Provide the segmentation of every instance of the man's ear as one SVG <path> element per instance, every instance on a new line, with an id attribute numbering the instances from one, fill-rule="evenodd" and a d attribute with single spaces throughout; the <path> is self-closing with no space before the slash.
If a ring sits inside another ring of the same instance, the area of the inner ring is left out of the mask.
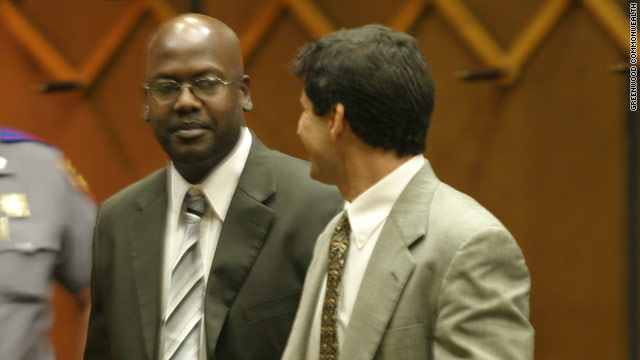
<path id="1" fill-rule="evenodd" d="M 253 106 L 250 94 L 250 77 L 247 75 L 243 75 L 242 79 L 240 81 L 240 89 L 242 93 L 242 107 L 244 112 L 248 112 L 252 110 Z"/>
<path id="2" fill-rule="evenodd" d="M 329 130 L 331 138 L 335 141 L 337 139 L 342 135 L 347 125 L 345 117 L 345 109 L 343 103 L 338 103 L 333 106 L 329 112 L 330 113 Z"/>
<path id="3" fill-rule="evenodd" d="M 150 109 L 148 105 L 144 105 L 143 107 L 142 114 L 143 115 L 141 115 L 144 122 L 150 122 Z"/>

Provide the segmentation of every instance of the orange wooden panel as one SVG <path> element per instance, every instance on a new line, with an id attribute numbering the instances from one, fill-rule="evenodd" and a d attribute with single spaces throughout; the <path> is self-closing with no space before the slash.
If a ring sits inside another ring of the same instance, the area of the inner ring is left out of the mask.
<path id="1" fill-rule="evenodd" d="M 627 353 L 625 218 L 625 77 L 606 72 L 606 67 L 620 60 L 619 36 L 601 24 L 620 23 L 594 15 L 595 4 L 576 0 L 560 15 L 549 33 L 541 30 L 519 58 L 526 60 L 519 82 L 506 89 L 491 82 L 462 83 L 450 76 L 455 70 L 481 66 L 500 57 L 500 49 L 518 49 L 519 36 L 535 18 L 536 11 L 514 14 L 514 3 L 504 0 L 491 1 L 459 0 L 428 7 L 402 24 L 415 21 L 409 28 L 419 40 L 435 74 L 437 91 L 436 111 L 428 142 L 428 156 L 442 180 L 477 198 L 500 218 L 514 234 L 523 249 L 532 275 L 532 320 L 537 331 L 536 359 L 624 359 Z M 167 162 L 148 125 L 140 120 L 143 95 L 145 44 L 162 17 L 172 16 L 174 9 L 188 8 L 187 0 L 152 1 L 154 12 L 137 23 L 94 86 L 86 93 L 74 92 L 43 95 L 32 92 L 33 85 L 51 76 L 24 47 L 19 46 L 8 27 L 0 24 L 0 72 L 3 80 L 0 84 L 0 124 L 23 128 L 62 148 L 88 180 L 98 202 Z M 251 56 L 246 71 L 252 78 L 253 111 L 247 115 L 248 124 L 270 146 L 305 159 L 305 151 L 294 132 L 299 112 L 300 83 L 289 74 L 288 66 L 299 46 L 331 28 L 375 22 L 389 25 L 405 6 L 420 5 L 414 0 L 312 0 L 294 2 L 244 1 L 245 13 L 234 4 L 210 1 L 207 8 L 216 10 L 214 15 L 243 30 L 238 32 Z M 54 21 L 46 18 L 52 4 L 43 0 L 21 2 L 36 28 L 43 28 L 60 57 L 73 59 L 74 66 L 88 61 L 99 43 L 59 45 L 62 41 L 72 41 L 73 31 L 65 27 L 64 14 Z M 81 39 L 102 39 L 121 21 L 130 26 L 125 9 L 136 1 L 113 1 L 68 8 L 68 17 L 85 31 Z M 59 315 L 54 337 L 62 360 L 70 356 L 64 351 L 75 321 L 68 316 L 70 298 L 60 296 L 56 303 Z M 116 21 L 93 18 L 109 5 Z M 461 17 L 450 16 L 456 9 L 476 20 L 458 27 Z M 459 37 L 459 33 L 471 33 L 480 28 L 480 42 Z M 542 9 L 544 0 L 524 8 Z M 104 54 L 111 54 L 115 41 Z M 484 5 L 493 11 L 477 10 Z M 95 64 L 104 64 L 105 55 Z M 281 14 L 276 7 L 285 6 Z"/>
<path id="2" fill-rule="evenodd" d="M 87 84 L 92 85 L 96 79 L 105 68 L 115 53 L 124 43 L 140 20 L 142 16 L 148 9 L 147 3 L 137 2 L 132 4 L 122 16 L 116 25 L 105 36 L 96 49 L 92 52 L 91 56 L 84 64 L 82 68 L 82 77 Z"/>
<path id="3" fill-rule="evenodd" d="M 20 10 L 8 0 L 0 1 L 0 18 L 4 20 L 4 25 L 9 32 L 26 46 L 23 46 L 56 78 L 68 80 L 77 80 L 78 75 L 71 65 L 63 57 L 32 24 Z"/>

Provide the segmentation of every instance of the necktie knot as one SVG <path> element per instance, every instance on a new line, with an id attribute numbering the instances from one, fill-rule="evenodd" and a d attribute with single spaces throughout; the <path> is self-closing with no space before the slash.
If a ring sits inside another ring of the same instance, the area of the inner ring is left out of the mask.
<path id="1" fill-rule="evenodd" d="M 191 188 L 187 193 L 184 200 L 186 207 L 186 222 L 191 223 L 197 221 L 201 219 L 206 207 L 206 200 L 203 193 L 199 190 Z"/>
<path id="2" fill-rule="evenodd" d="M 347 243 L 351 232 L 350 224 L 346 210 L 345 210 L 338 224 L 334 230 L 333 236 L 339 236 L 342 238 L 347 238 Z"/>

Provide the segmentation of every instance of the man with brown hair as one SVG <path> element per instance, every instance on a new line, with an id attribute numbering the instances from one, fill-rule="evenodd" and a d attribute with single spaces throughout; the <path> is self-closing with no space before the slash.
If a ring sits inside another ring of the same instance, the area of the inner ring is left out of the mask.
<path id="1" fill-rule="evenodd" d="M 528 321 L 530 278 L 522 253 L 510 233 L 493 215 L 474 200 L 440 181 L 423 155 L 434 102 L 434 86 L 431 72 L 415 38 L 379 25 L 369 25 L 360 28 L 338 31 L 303 47 L 293 65 L 294 72 L 304 83 L 298 133 L 311 158 L 311 177 L 325 183 L 337 185 L 346 202 L 345 210 L 330 222 L 318 239 L 307 275 L 299 308 L 283 359 L 329 360 L 506 359 L 532 359 L 534 331 Z"/>

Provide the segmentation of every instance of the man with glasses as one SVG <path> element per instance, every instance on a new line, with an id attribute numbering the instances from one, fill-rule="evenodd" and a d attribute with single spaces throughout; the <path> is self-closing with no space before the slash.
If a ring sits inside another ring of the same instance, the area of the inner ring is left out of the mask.
<path id="1" fill-rule="evenodd" d="M 147 56 L 145 117 L 171 161 L 169 165 L 105 201 L 99 212 L 94 235 L 91 314 L 85 358 L 137 359 L 279 359 L 292 323 L 315 238 L 339 206 L 340 198 L 336 190 L 309 179 L 307 163 L 268 149 L 244 125 L 243 112 L 251 110 L 250 79 L 244 72 L 239 42 L 235 33 L 220 21 L 203 15 L 186 14 L 164 23 L 150 41 Z"/>

